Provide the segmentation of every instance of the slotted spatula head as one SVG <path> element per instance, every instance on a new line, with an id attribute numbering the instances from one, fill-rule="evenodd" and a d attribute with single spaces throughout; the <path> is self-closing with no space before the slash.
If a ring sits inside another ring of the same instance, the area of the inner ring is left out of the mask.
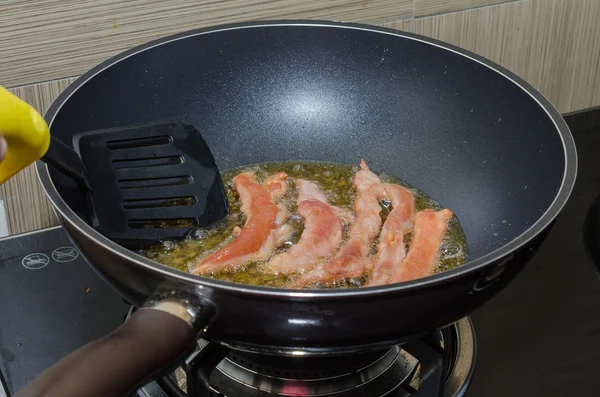
<path id="1" fill-rule="evenodd" d="M 177 122 L 165 122 L 81 133 L 73 136 L 73 144 L 83 163 L 87 181 L 91 189 L 91 199 L 94 209 L 94 226 L 107 237 L 126 247 L 140 247 L 163 240 L 184 238 L 191 228 L 206 227 L 224 218 L 228 211 L 227 198 L 220 174 L 209 148 L 199 132 L 194 127 Z"/>

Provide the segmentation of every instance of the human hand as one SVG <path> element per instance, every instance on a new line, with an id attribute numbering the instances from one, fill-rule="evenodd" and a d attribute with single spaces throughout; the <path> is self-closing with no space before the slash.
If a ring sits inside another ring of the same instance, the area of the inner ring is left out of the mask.
<path id="1" fill-rule="evenodd" d="M 7 151 L 7 143 L 5 139 L 3 137 L 1 131 L 0 134 L 0 162 L 2 162 L 3 161 Z"/>

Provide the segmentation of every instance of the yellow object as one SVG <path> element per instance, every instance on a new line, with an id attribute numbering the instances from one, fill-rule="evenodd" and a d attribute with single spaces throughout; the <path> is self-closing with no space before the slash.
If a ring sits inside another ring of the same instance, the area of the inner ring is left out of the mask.
<path id="1" fill-rule="evenodd" d="M 48 149 L 50 142 L 50 132 L 47 124 L 41 115 L 31 106 L 0 86 L 0 131 L 8 143 L 8 151 L 4 160 L 0 164 L 0 184 L 5 182 L 15 174 L 37 160 L 43 157 Z"/>

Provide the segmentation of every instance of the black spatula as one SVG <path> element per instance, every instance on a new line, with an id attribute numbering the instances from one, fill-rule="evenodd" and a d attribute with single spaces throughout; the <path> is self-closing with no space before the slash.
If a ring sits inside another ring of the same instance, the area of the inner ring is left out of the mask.
<path id="1" fill-rule="evenodd" d="M 216 164 L 208 146 L 200 134 L 194 127 L 177 122 L 156 123 L 81 133 L 73 137 L 73 150 L 54 138 L 43 159 L 76 179 L 81 187 L 87 190 L 93 210 L 90 214 L 95 228 L 110 239 L 129 248 L 136 248 L 163 240 L 184 238 L 191 228 L 208 226 L 222 219 L 228 212 L 227 196 Z"/>

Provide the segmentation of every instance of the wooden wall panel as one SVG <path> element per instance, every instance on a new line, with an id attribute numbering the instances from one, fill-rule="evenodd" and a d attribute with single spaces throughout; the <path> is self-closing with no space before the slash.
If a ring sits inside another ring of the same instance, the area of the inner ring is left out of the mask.
<path id="1" fill-rule="evenodd" d="M 415 20 L 415 32 L 458 45 L 497 62 L 522 77 L 539 90 L 563 113 L 567 113 L 600 105 L 600 24 L 596 22 L 600 12 L 600 0 L 534 0 L 511 3 L 460 12 L 440 15 Z"/>
<path id="2" fill-rule="evenodd" d="M 170 34 L 211 25 L 251 20 L 282 19 L 324 19 L 371 23 L 378 23 L 412 17 L 414 0 L 367 0 L 363 1 L 333 0 L 324 1 L 318 0 L 231 0 L 223 1 L 171 0 L 130 0 L 126 1 L 100 0 L 3 0 L 0 5 L 0 85 L 10 87 L 78 75 L 113 55 L 139 44 Z"/>
<path id="3" fill-rule="evenodd" d="M 412 32 L 413 30 L 413 25 L 414 21 L 412 19 L 408 20 L 403 20 L 392 22 L 385 23 L 381 24 L 381 26 L 389 28 L 403 31 Z"/>
<path id="4" fill-rule="evenodd" d="M 425 16 L 436 15 L 457 11 L 493 5 L 512 1 L 516 0 L 415 0 L 414 7 L 414 17 L 416 18 Z"/>

